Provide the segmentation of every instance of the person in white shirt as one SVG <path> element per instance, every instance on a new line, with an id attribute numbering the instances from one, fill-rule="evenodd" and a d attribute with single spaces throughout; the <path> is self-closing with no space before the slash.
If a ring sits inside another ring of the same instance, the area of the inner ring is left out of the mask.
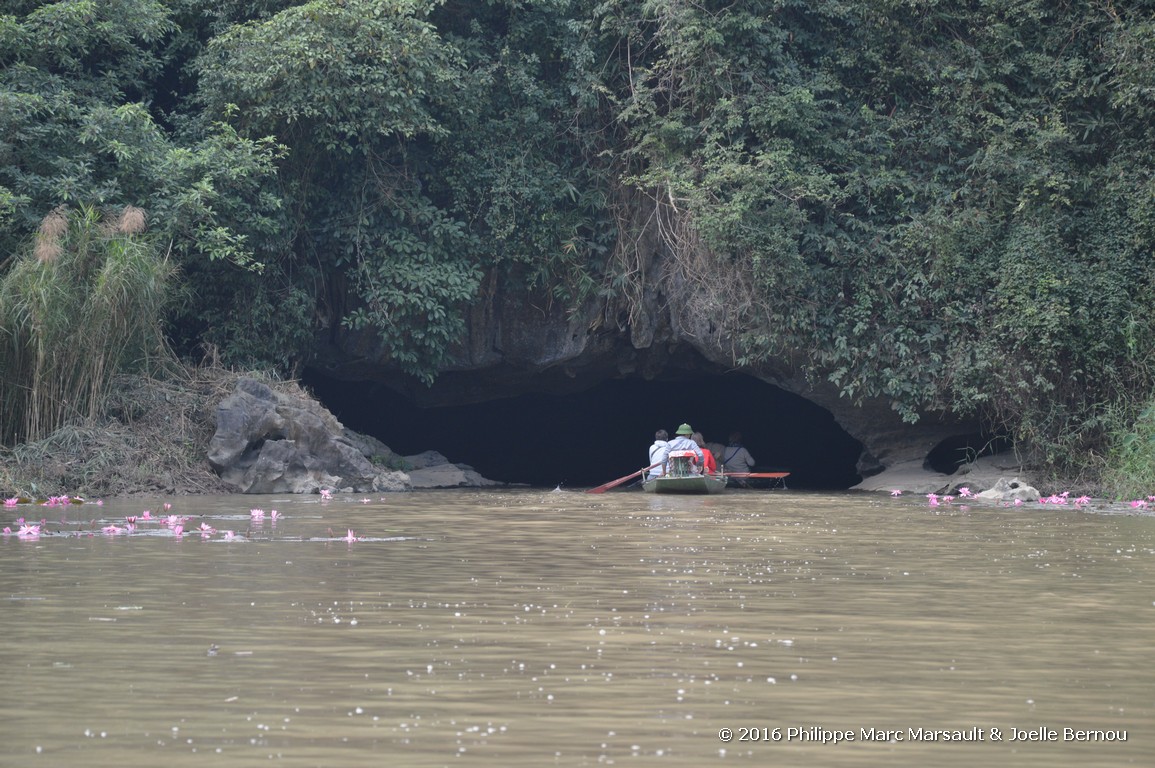
<path id="1" fill-rule="evenodd" d="M 658 466 L 651 467 L 648 474 L 649 477 L 656 477 L 664 474 L 665 464 L 669 450 L 668 435 L 667 431 L 663 429 L 659 429 L 655 434 L 655 440 L 649 449 L 649 464 Z"/>

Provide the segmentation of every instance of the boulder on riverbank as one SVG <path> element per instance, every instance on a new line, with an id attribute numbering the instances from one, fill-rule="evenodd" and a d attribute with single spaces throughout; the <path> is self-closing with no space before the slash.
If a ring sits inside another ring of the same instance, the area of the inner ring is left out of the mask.
<path id="1" fill-rule="evenodd" d="M 1018 501 L 1027 502 L 1038 502 L 1043 495 L 1032 485 L 1017 477 L 1012 478 L 999 478 L 993 486 L 976 494 L 976 498 L 986 500 L 998 502 Z"/>
<path id="2" fill-rule="evenodd" d="M 467 464 L 451 462 L 439 452 L 430 450 L 416 455 L 404 457 L 405 471 L 413 488 L 441 488 L 490 486 L 502 484 L 485 478 Z"/>
<path id="3" fill-rule="evenodd" d="M 44 498 L 54 495 L 97 497 L 169 494 L 174 495 L 236 493 L 241 484 L 226 482 L 206 458 L 211 449 L 221 468 L 241 457 L 252 462 L 251 472 L 233 471 L 253 489 L 297 485 L 302 491 L 314 487 L 302 476 L 318 469 L 315 479 L 334 491 L 371 487 L 375 478 L 380 490 L 475 487 L 500 484 L 482 477 L 465 464 L 455 464 L 433 451 L 410 457 L 397 455 L 378 440 L 346 429 L 295 382 L 266 377 L 257 372 L 240 373 L 217 366 L 174 366 L 163 377 L 124 375 L 117 377 L 102 418 L 62 428 L 43 440 L 0 449 L 0 497 Z M 218 434 L 218 408 L 236 392 L 243 378 L 253 380 L 275 394 L 271 397 L 259 387 L 245 385 L 267 403 L 297 402 L 291 412 L 304 414 L 300 421 L 324 424 L 333 434 L 303 438 L 328 446 L 319 452 L 337 460 L 323 463 L 299 450 L 300 446 L 284 443 L 287 433 L 304 430 L 300 425 L 264 405 L 246 417 L 243 410 L 232 414 L 235 435 Z M 266 431 L 264 439 L 256 436 L 262 421 L 268 426 L 280 423 L 282 432 Z M 346 477 L 340 457 L 345 457 L 353 469 Z M 241 431 L 253 437 L 240 442 Z"/>
<path id="4" fill-rule="evenodd" d="M 252 378 L 240 378 L 233 393 L 220 402 L 216 415 L 216 429 L 207 450 L 208 462 L 230 488 L 239 493 L 313 493 L 326 489 L 365 493 L 423 488 L 470 487 L 498 484 L 485 479 L 466 465 L 454 464 L 434 450 L 411 457 L 400 457 L 377 439 L 348 430 L 326 408 L 303 392 L 291 393 L 273 390 L 269 385 Z"/>

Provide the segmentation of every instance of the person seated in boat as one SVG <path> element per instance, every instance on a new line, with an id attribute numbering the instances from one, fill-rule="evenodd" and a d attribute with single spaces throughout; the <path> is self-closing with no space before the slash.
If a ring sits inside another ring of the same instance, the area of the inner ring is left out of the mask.
<path id="1" fill-rule="evenodd" d="M 676 438 L 668 442 L 668 452 L 672 453 L 676 451 L 691 451 L 695 456 L 695 471 L 700 472 L 704 459 L 702 450 L 692 438 L 694 433 L 692 428 L 688 423 L 684 423 L 676 430 Z"/>
<path id="2" fill-rule="evenodd" d="M 657 466 L 651 466 L 648 476 L 653 477 L 661 476 L 665 471 L 665 465 L 669 451 L 668 432 L 663 429 L 658 429 L 655 434 L 655 440 L 649 449 L 649 463 Z"/>
<path id="3" fill-rule="evenodd" d="M 717 465 L 715 457 L 712 452 L 707 446 L 702 433 L 698 432 L 693 432 L 691 438 L 701 450 L 703 457 L 702 466 L 706 474 L 715 474 L 717 471 Z"/>
<path id="4" fill-rule="evenodd" d="M 751 471 L 755 463 L 754 459 L 742 443 L 742 434 L 736 431 L 731 433 L 728 444 L 722 454 L 722 465 L 726 473 L 747 473 Z"/>
<path id="5" fill-rule="evenodd" d="M 705 446 L 704 447 L 710 450 L 719 466 L 721 467 L 722 458 L 725 447 L 724 443 L 716 441 L 706 441 Z"/>

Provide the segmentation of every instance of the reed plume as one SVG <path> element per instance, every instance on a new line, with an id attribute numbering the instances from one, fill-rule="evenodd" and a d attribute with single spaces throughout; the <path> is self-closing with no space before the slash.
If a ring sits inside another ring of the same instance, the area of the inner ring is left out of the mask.
<path id="1" fill-rule="evenodd" d="M 61 255 L 61 240 L 67 234 L 68 228 L 67 210 L 63 205 L 53 210 L 42 220 L 36 236 L 36 242 L 34 248 L 34 257 L 41 262 L 52 262 Z"/>
<path id="2" fill-rule="evenodd" d="M 71 211 L 55 210 L 44 218 L 29 256 L 19 259 L 0 281 L 0 442 L 7 444 L 42 439 L 62 426 L 96 417 L 102 410 L 112 378 L 123 369 L 169 359 L 162 329 L 163 310 L 175 269 L 149 240 L 135 236 L 144 226 L 144 212 L 126 208 L 110 226 L 94 209 L 86 207 Z"/>
<path id="3" fill-rule="evenodd" d="M 145 212 L 136 206 L 128 205 L 123 210 L 117 221 L 117 230 L 120 234 L 129 235 L 139 234 L 145 231 L 146 225 L 146 219 Z"/>

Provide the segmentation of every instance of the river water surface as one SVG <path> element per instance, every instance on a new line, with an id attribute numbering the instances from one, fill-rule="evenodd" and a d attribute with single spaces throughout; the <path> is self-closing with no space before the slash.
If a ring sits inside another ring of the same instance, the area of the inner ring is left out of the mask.
<path id="1" fill-rule="evenodd" d="M 1021 766 L 1150 765 L 1155 751 L 1155 518 L 1051 507 L 929 507 L 921 497 L 747 491 L 709 497 L 661 497 L 618 489 L 600 496 L 563 490 L 423 492 L 333 499 L 236 496 L 153 500 L 2 509 L 11 532 L 0 541 L 0 765 L 139 768 L 159 766 L 573 766 L 596 765 Z M 40 536 L 18 536 L 18 517 L 44 521 Z M 155 520 L 169 513 L 188 517 L 181 536 Z M 102 532 L 131 514 L 139 518 L 133 533 Z"/>

